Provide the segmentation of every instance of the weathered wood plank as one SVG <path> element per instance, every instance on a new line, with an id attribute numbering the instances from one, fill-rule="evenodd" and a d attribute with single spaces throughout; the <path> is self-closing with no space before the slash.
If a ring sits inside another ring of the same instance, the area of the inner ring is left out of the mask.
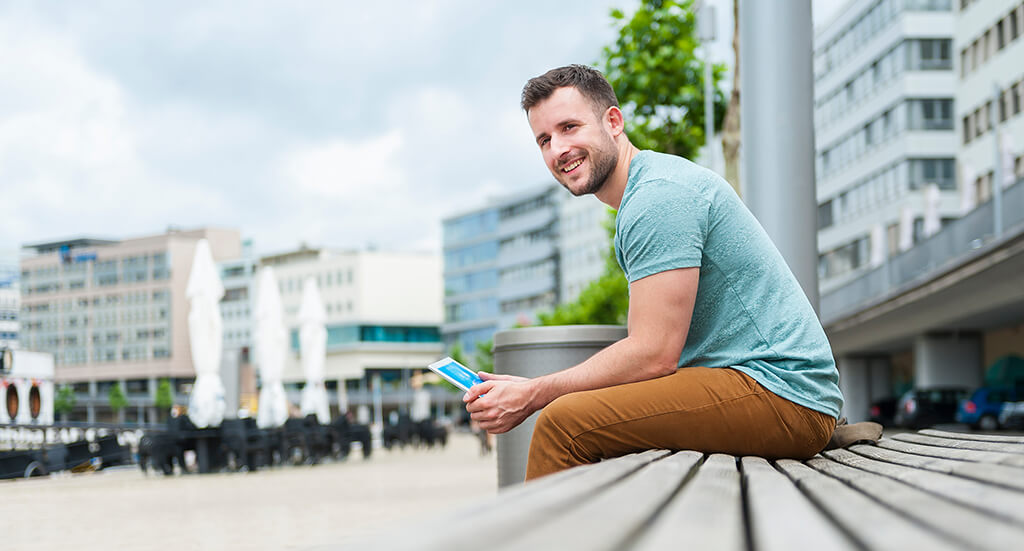
<path id="1" fill-rule="evenodd" d="M 649 464 L 616 482 L 604 490 L 559 511 L 550 513 L 545 517 L 535 517 L 530 524 L 520 526 L 516 538 L 497 538 L 489 540 L 487 548 L 497 550 L 546 549 L 563 549 L 568 547 L 598 551 L 622 549 L 649 521 L 677 490 L 703 457 L 699 452 L 684 451 Z"/>
<path id="2" fill-rule="evenodd" d="M 884 476 L 871 473 L 845 465 L 824 457 L 819 456 L 806 461 L 807 466 L 843 481 L 878 501 L 908 517 L 922 523 L 966 549 L 988 549 L 999 551 L 1016 548 L 1024 537 L 1024 529 L 1009 522 L 997 519 L 981 511 L 951 502 L 909 485 Z"/>
<path id="3" fill-rule="evenodd" d="M 931 429 L 922 429 L 919 433 L 931 436 L 961 440 L 973 440 L 989 442 L 1006 443 L 1024 445 L 1024 436 L 999 435 L 970 433 L 961 433 Z"/>
<path id="4" fill-rule="evenodd" d="M 959 476 L 1024 492 L 1024 470 L 1009 466 L 966 462 L 949 459 L 944 459 L 914 455 L 867 445 L 859 445 L 849 448 L 850 451 L 869 458 L 910 467 Z"/>
<path id="5" fill-rule="evenodd" d="M 1006 465 L 1024 468 L 1024 456 L 999 452 L 962 449 L 921 444 L 887 438 L 878 441 L 877 446 L 902 452 L 925 456 L 984 463 Z"/>
<path id="6" fill-rule="evenodd" d="M 929 527 L 908 517 L 894 514 L 894 510 L 836 479 L 795 460 L 780 460 L 775 464 L 788 476 L 830 516 L 860 543 L 868 549 L 879 550 L 904 551 L 911 549 L 927 549 L 937 551 L 963 549 L 960 545 L 940 536 Z"/>
<path id="7" fill-rule="evenodd" d="M 734 456 L 716 454 L 708 457 L 693 476 L 663 509 L 650 526 L 645 529 L 636 544 L 626 548 L 636 551 L 659 551 L 676 548 L 709 551 L 738 551 L 746 548 L 746 541 L 741 492 L 741 476 Z"/>
<path id="8" fill-rule="evenodd" d="M 425 522 L 419 528 L 411 527 L 399 535 L 389 534 L 388 548 L 397 550 L 480 551 L 482 544 L 480 538 L 485 536 L 458 529 L 467 526 L 486 526 L 486 547 L 491 548 L 495 542 L 511 542 L 540 523 L 548 522 L 562 511 L 576 506 L 605 490 L 611 485 L 649 464 L 670 454 L 664 450 L 652 450 L 570 470 L 565 474 L 559 473 L 530 482 L 501 493 L 495 498 Z M 379 535 L 376 540 L 354 543 L 349 549 L 371 549 L 380 547 Z M 568 474 L 577 470 L 581 472 Z"/>
<path id="9" fill-rule="evenodd" d="M 1024 494 L 1003 488 L 949 475 L 873 460 L 844 449 L 821 452 L 824 456 L 852 467 L 889 477 L 970 507 L 988 512 L 990 514 L 1024 525 Z"/>
<path id="10" fill-rule="evenodd" d="M 1022 454 L 1018 446 L 1010 444 L 991 442 L 986 442 L 975 440 L 967 440 L 949 439 L 921 434 L 909 433 L 895 434 L 892 438 L 896 440 L 942 447 L 946 447 L 958 449 L 965 449 L 1017 454 Z"/>
<path id="11" fill-rule="evenodd" d="M 742 471 L 745 482 L 745 493 L 751 537 L 757 550 L 764 551 L 803 549 L 825 549 L 834 550 L 857 549 L 855 544 L 783 474 L 775 469 L 764 458 L 744 457 L 741 462 Z"/>

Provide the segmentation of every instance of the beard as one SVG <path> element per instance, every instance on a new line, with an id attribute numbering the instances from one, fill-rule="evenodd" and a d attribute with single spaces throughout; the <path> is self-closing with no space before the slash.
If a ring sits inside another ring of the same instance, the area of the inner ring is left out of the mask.
<path id="1" fill-rule="evenodd" d="M 589 154 L 587 159 L 591 164 L 590 177 L 581 188 L 573 190 L 565 180 L 561 182 L 566 189 L 575 196 L 597 193 L 605 184 L 618 164 L 618 150 L 612 137 L 607 137 L 607 139 Z"/>

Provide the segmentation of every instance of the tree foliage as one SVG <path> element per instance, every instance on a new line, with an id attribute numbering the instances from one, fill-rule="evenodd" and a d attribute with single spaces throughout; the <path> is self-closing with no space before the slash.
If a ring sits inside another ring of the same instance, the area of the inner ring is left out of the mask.
<path id="1" fill-rule="evenodd" d="M 54 411 L 60 416 L 65 417 L 72 412 L 77 402 L 74 390 L 70 385 L 62 385 L 58 390 L 54 398 Z"/>
<path id="2" fill-rule="evenodd" d="M 155 393 L 154 402 L 155 407 L 162 409 L 170 409 L 174 404 L 174 399 L 170 381 L 166 378 L 159 380 L 159 382 Z"/>
<path id="3" fill-rule="evenodd" d="M 118 412 L 128 406 L 128 401 L 120 384 L 116 383 L 112 384 L 108 393 L 108 401 L 111 408 L 114 412 Z"/>
<path id="4" fill-rule="evenodd" d="M 691 0 L 644 0 L 629 19 L 621 10 L 612 10 L 611 15 L 618 34 L 614 43 L 603 49 L 602 69 L 614 89 L 626 116 L 628 137 L 637 147 L 693 158 L 704 141 L 704 63 L 694 54 L 699 42 L 696 35 L 696 21 Z M 626 324 L 628 311 L 628 284 L 616 260 L 613 247 L 609 246 L 603 274 L 586 287 L 574 301 L 561 304 L 552 311 L 538 316 L 541 325 Z M 715 126 L 720 128 L 727 104 L 726 97 L 718 87 L 725 69 L 721 64 L 713 66 Z M 614 237 L 614 211 L 610 211 L 605 226 L 610 238 Z"/>
<path id="5" fill-rule="evenodd" d="M 611 12 L 618 35 L 614 43 L 603 49 L 603 71 L 615 90 L 626 116 L 627 134 L 637 147 L 693 158 L 704 143 L 704 62 L 694 54 L 699 44 L 692 0 L 643 0 L 630 18 L 617 8 Z M 715 128 L 720 128 L 727 104 L 727 98 L 718 87 L 725 70 L 724 65 L 717 64 L 713 67 Z"/>

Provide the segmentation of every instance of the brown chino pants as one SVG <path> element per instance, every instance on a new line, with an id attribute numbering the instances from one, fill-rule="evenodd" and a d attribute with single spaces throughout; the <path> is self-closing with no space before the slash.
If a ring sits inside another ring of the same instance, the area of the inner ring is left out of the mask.
<path id="1" fill-rule="evenodd" d="M 777 396 L 740 371 L 728 368 L 691 367 L 678 369 L 675 374 L 651 380 L 565 395 L 555 400 L 543 409 L 536 423 L 530 447 L 526 479 L 531 479 L 579 465 L 650 449 L 692 450 L 764 457 L 806 459 L 823 450 L 833 432 L 837 419 Z"/>

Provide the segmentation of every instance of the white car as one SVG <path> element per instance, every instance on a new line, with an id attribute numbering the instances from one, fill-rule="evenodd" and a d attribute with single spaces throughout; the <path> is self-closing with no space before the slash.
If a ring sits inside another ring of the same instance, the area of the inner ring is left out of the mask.
<path id="1" fill-rule="evenodd" d="M 999 421 L 1000 425 L 1006 428 L 1015 429 L 1024 429 L 1024 401 L 1018 402 L 1008 402 L 1004 404 L 1000 412 Z"/>

